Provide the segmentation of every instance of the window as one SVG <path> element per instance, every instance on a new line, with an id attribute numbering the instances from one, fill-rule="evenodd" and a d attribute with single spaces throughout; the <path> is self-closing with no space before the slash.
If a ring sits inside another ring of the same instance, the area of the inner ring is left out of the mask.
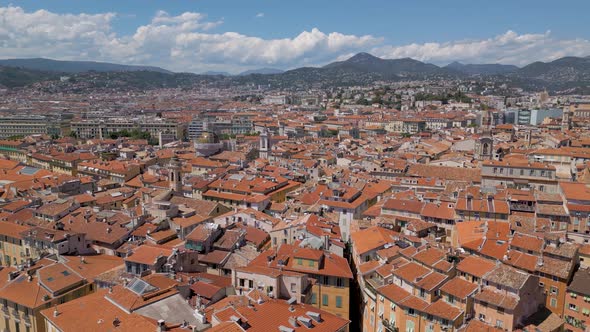
<path id="1" fill-rule="evenodd" d="M 485 321 L 486 317 L 484 314 L 480 313 L 479 315 L 479 319 L 483 321 Z"/>
<path id="2" fill-rule="evenodd" d="M 408 315 L 413 316 L 415 315 L 415 310 L 411 308 L 409 308 L 407 312 Z"/>
<path id="3" fill-rule="evenodd" d="M 336 286 L 339 287 L 344 287 L 344 279 L 342 278 L 336 278 Z"/>
<path id="4" fill-rule="evenodd" d="M 501 320 L 496 320 L 496 326 L 499 328 L 503 328 L 503 321 Z"/>
<path id="5" fill-rule="evenodd" d="M 420 297 L 424 298 L 425 296 L 425 291 L 424 289 L 420 289 L 419 293 L 420 295 Z"/>
<path id="6" fill-rule="evenodd" d="M 322 305 L 324 306 L 328 306 L 329 304 L 328 298 L 329 299 L 327 294 L 323 294 L 322 297 Z"/>
<path id="7" fill-rule="evenodd" d="M 558 307 L 557 306 L 557 299 L 555 298 L 551 298 L 550 301 L 550 306 L 554 308 Z"/>
<path id="8" fill-rule="evenodd" d="M 571 303 L 569 305 L 569 309 L 573 311 L 577 311 L 577 306 L 575 304 Z"/>
<path id="9" fill-rule="evenodd" d="M 342 308 L 342 297 L 340 296 L 336 296 L 336 307 L 338 308 Z"/>
<path id="10" fill-rule="evenodd" d="M 317 295 L 316 293 L 312 293 L 311 296 L 311 304 L 316 304 L 317 302 Z"/>
<path id="11" fill-rule="evenodd" d="M 454 296 L 450 295 L 448 295 L 447 300 L 448 303 L 453 304 L 454 302 Z"/>
<path id="12" fill-rule="evenodd" d="M 314 261 L 312 260 L 308 260 L 308 266 L 310 267 L 314 267 Z"/>
<path id="13" fill-rule="evenodd" d="M 551 295 L 557 295 L 558 293 L 558 288 L 554 286 L 552 286 L 551 285 L 550 290 Z"/>
<path id="14" fill-rule="evenodd" d="M 297 264 L 299 265 L 303 265 L 303 260 L 301 258 L 297 258 Z"/>
<path id="15" fill-rule="evenodd" d="M 291 292 L 294 293 L 295 293 L 297 289 L 296 284 L 297 283 L 291 283 L 291 287 L 289 288 L 291 288 Z"/>

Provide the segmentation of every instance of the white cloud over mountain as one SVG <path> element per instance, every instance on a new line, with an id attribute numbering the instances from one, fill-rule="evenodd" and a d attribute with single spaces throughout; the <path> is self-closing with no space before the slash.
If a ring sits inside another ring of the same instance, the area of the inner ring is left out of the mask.
<path id="1" fill-rule="evenodd" d="M 480 40 L 467 40 L 442 43 L 435 43 L 413 44 L 401 46 L 392 46 L 386 45 L 375 48 L 371 51 L 377 56 L 388 58 L 397 58 L 410 57 L 418 60 L 439 63 L 447 63 L 451 61 L 458 61 L 466 63 L 496 63 L 520 65 L 525 65 L 535 61 L 550 61 L 565 56 L 586 56 L 590 54 L 590 41 L 583 39 L 574 39 L 562 40 L 553 38 L 549 30 L 543 34 L 519 34 L 510 30 L 505 33 L 492 38 Z"/>
<path id="2" fill-rule="evenodd" d="M 556 39 L 549 32 L 542 34 L 518 34 L 512 31 L 489 39 L 417 44 L 398 46 L 384 44 L 384 39 L 370 35 L 348 35 L 336 32 L 326 33 L 316 28 L 302 32 L 292 38 L 268 39 L 245 35 L 238 32 L 214 32 L 210 31 L 223 25 L 223 21 L 210 21 L 204 13 L 187 12 L 174 16 L 164 11 L 158 11 L 148 24 L 138 26 L 132 34 L 122 35 L 113 31 L 113 21 L 118 18 L 116 13 L 87 14 L 60 14 L 42 10 L 27 12 L 19 6 L 0 7 L 0 58 L 33 57 L 46 57 L 58 59 L 92 60 L 134 64 L 154 65 L 177 71 L 201 72 L 207 70 L 225 70 L 234 71 L 263 66 L 289 68 L 307 65 L 320 65 L 360 51 L 368 51 L 380 57 L 391 58 L 409 57 L 439 64 L 457 60 L 468 63 L 501 63 L 522 65 L 537 60 L 551 60 L 566 55 L 590 55 L 590 41 L 583 39 Z"/>

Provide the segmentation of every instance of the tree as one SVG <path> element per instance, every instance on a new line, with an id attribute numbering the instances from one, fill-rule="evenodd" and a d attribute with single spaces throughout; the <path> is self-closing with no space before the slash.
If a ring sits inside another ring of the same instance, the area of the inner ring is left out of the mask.
<path id="1" fill-rule="evenodd" d="M 382 95 L 378 93 L 379 94 L 376 94 L 374 98 L 372 100 L 372 104 L 382 104 Z"/>
<path id="2" fill-rule="evenodd" d="M 369 101 L 367 99 L 363 98 L 362 98 L 360 99 L 359 99 L 357 103 L 360 105 L 368 106 L 369 105 Z"/>

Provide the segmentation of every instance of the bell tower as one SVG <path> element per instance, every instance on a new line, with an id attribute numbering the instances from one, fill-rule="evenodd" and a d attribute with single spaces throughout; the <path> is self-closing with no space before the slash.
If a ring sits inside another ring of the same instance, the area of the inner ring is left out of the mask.
<path id="1" fill-rule="evenodd" d="M 262 132 L 261 131 L 259 142 L 259 158 L 264 159 L 268 159 L 270 147 L 268 133 L 266 126 Z"/>
<path id="2" fill-rule="evenodd" d="M 180 161 L 175 154 L 171 159 L 167 166 L 168 170 L 169 189 L 175 192 L 182 192 L 182 165 Z"/>
<path id="3" fill-rule="evenodd" d="M 478 140 L 475 145 L 475 158 L 479 160 L 491 160 L 493 157 L 493 147 L 492 124 L 492 116 L 489 111 L 485 110 L 482 115 L 481 125 L 480 136 Z"/>
<path id="4" fill-rule="evenodd" d="M 571 120 L 572 114 L 571 114 L 569 106 L 565 106 L 567 107 L 564 107 L 562 117 L 561 130 L 564 131 L 570 130 L 572 128 L 571 124 Z"/>

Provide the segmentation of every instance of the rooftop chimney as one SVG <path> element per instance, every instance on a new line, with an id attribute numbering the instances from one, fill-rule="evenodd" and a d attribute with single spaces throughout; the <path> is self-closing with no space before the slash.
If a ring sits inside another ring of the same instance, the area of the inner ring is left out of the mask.
<path id="1" fill-rule="evenodd" d="M 11 281 L 15 279 L 19 276 L 19 272 L 17 271 L 13 271 L 8 274 L 8 281 Z"/>
<path id="2" fill-rule="evenodd" d="M 162 332 L 166 331 L 166 329 L 165 320 L 161 319 L 157 321 L 157 327 L 156 331 L 158 332 Z"/>

